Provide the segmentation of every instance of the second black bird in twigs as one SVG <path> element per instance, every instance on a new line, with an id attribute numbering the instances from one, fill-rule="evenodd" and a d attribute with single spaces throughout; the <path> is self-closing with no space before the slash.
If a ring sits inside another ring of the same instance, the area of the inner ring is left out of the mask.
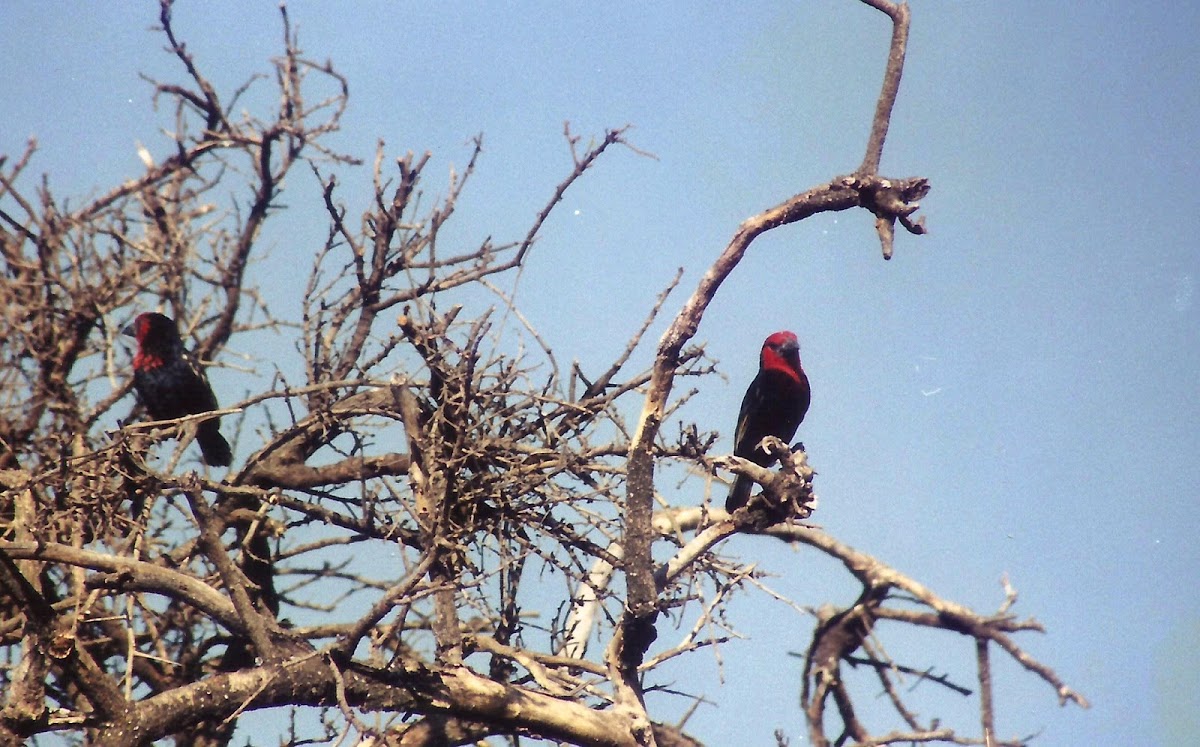
<path id="1" fill-rule="evenodd" d="M 123 332 L 138 339 L 138 350 L 133 360 L 134 382 L 139 397 L 152 419 L 167 420 L 218 410 L 216 398 L 198 361 L 185 349 L 174 320 L 158 313 L 142 313 Z M 214 466 L 228 466 L 232 460 L 231 447 L 219 431 L 219 416 L 198 423 L 196 438 L 206 464 Z"/>
<path id="2" fill-rule="evenodd" d="M 774 436 L 789 443 L 808 410 L 811 396 L 809 382 L 800 362 L 798 338 L 791 331 L 780 331 L 768 336 L 761 347 L 759 372 L 747 390 L 741 405 L 736 429 L 734 455 L 747 459 L 763 467 L 771 466 L 776 460 L 758 447 L 765 436 Z M 753 484 L 750 478 L 738 475 L 726 500 L 726 510 L 731 513 L 747 504 Z"/>

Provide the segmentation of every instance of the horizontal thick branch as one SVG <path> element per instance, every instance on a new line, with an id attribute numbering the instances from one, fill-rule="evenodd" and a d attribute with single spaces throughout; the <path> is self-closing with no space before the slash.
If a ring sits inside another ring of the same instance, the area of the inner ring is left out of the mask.
<path id="1" fill-rule="evenodd" d="M 230 600 L 201 580 L 148 562 L 81 549 L 54 543 L 30 542 L 0 542 L 0 552 L 14 559 L 59 563 L 113 574 L 89 579 L 89 583 L 99 587 L 152 592 L 195 606 L 232 631 L 242 633 L 244 628 Z"/>
<path id="2" fill-rule="evenodd" d="M 401 671 L 388 671 L 352 664 L 343 666 L 316 652 L 299 654 L 281 663 L 212 677 L 150 698 L 135 707 L 131 721 L 102 733 L 100 743 L 118 745 L 135 745 L 176 732 L 200 721 L 220 721 L 244 710 L 287 705 L 338 706 L 340 688 L 346 703 L 354 707 L 412 713 L 450 715 L 498 727 L 500 731 L 529 733 L 556 740 L 599 747 L 637 747 L 628 718 L 617 709 L 598 711 L 581 704 L 492 681 L 464 667 L 442 670 L 411 667 Z"/>
<path id="3" fill-rule="evenodd" d="M 249 480 L 254 484 L 264 487 L 298 490 L 302 490 L 366 480 L 384 476 L 405 475 L 409 468 L 409 455 L 393 453 L 367 457 L 351 457 L 332 463 L 319 466 L 311 466 L 306 463 L 269 461 L 259 462 Z"/>

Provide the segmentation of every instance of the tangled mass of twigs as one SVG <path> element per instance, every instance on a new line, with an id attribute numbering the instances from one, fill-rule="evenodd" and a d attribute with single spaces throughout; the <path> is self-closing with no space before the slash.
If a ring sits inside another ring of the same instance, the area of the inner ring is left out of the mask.
<path id="1" fill-rule="evenodd" d="M 1014 642 L 1013 635 L 1041 627 L 1011 615 L 1012 591 L 996 614 L 978 614 L 809 525 L 814 478 L 805 453 L 768 438 L 778 469 L 711 452 L 718 436 L 687 420 L 675 384 L 714 373 L 702 347 L 690 343 L 707 306 L 757 235 L 818 212 L 863 207 L 874 213 L 885 258 L 892 255 L 895 221 L 914 235 L 925 230 L 912 216 L 929 186 L 924 179 L 887 179 L 875 174 L 899 80 L 908 25 L 906 6 L 868 0 L 894 22 L 892 54 L 866 160 L 859 170 L 796 196 L 744 222 L 667 327 L 647 368 L 632 366 L 678 275 L 616 358 L 601 372 L 565 364 L 523 319 L 499 281 L 520 268 L 560 197 L 612 148 L 629 146 L 620 128 L 587 145 L 566 129 L 573 167 L 522 238 L 446 252 L 439 236 L 476 169 L 481 139 L 441 200 L 422 208 L 421 182 L 429 156 L 388 159 L 381 143 L 372 167 L 373 199 L 364 209 L 346 207 L 333 173 L 359 162 L 324 146 L 348 106 L 347 83 L 332 66 L 304 58 L 283 12 L 284 52 L 274 63 L 279 106 L 268 118 L 237 114 L 241 89 L 226 99 L 205 77 L 172 26 L 171 3 L 163 0 L 161 30 L 186 79 L 154 83 L 160 105 L 174 107 L 174 153 L 138 177 L 68 211 L 46 188 L 21 186 L 36 149 L 0 163 L 0 248 L 4 264 L 0 399 L 0 740 L 8 744 L 55 731 L 103 744 L 135 745 L 171 736 L 180 745 L 228 744 L 239 719 L 258 709 L 319 707 L 307 724 L 294 720 L 280 743 L 468 744 L 489 738 L 533 737 L 580 745 L 692 745 L 699 739 L 648 711 L 644 696 L 661 664 L 730 639 L 725 613 L 734 590 L 757 585 L 755 570 L 719 553 L 723 539 L 742 531 L 802 544 L 841 562 L 862 589 L 854 605 L 820 608 L 804 661 L 801 705 L 812 744 L 1019 744 L 995 736 L 990 658 L 997 650 L 1052 686 L 1062 701 L 1087 702 Z M 188 442 L 198 417 L 147 425 L 132 403 L 117 322 L 149 307 L 171 315 L 203 362 L 275 333 L 295 339 L 295 361 L 258 363 L 257 391 L 219 411 L 241 457 L 222 479 L 194 468 Z M 312 263 L 300 320 L 287 322 L 265 301 L 249 273 L 263 227 L 276 213 L 284 177 L 297 165 L 318 174 L 329 230 Z M 979 681 L 971 687 L 888 658 L 875 626 L 880 619 L 943 632 L 974 646 Z M 749 475 L 762 491 L 733 517 L 713 506 L 655 509 L 654 473 L 672 463 L 691 471 L 697 490 L 715 475 Z M 978 736 L 913 715 L 899 681 L 922 681 L 979 699 Z M 855 692 L 842 675 L 847 666 L 872 670 L 903 727 L 874 734 L 854 706 L 876 692 Z M 685 632 L 673 641 L 660 630 L 664 616 Z"/>

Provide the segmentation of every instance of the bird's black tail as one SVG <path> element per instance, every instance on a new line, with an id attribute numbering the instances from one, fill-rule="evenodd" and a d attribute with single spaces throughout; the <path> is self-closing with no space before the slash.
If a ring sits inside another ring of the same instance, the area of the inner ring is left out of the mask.
<path id="1" fill-rule="evenodd" d="M 749 499 L 752 488 L 754 484 L 750 478 L 739 475 L 731 488 L 726 501 L 726 511 L 731 514 L 738 509 L 746 505 Z"/>
<path id="2" fill-rule="evenodd" d="M 202 452 L 204 462 L 211 466 L 230 466 L 232 459 L 232 452 L 229 444 L 219 431 L 218 420 L 214 419 L 205 421 L 199 424 L 197 434 L 197 441 Z"/>

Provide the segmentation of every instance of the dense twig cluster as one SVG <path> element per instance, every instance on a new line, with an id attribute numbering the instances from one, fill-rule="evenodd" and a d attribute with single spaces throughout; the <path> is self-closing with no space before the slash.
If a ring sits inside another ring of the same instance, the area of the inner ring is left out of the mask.
<path id="1" fill-rule="evenodd" d="M 585 745 L 699 744 L 647 712 L 643 694 L 658 665 L 728 639 L 723 613 L 733 590 L 757 583 L 753 569 L 718 555 L 721 540 L 741 531 L 803 543 L 842 561 L 864 589 L 855 606 L 821 612 L 806 659 L 803 704 L 813 743 L 827 744 L 829 704 L 835 706 L 844 742 L 973 741 L 911 717 L 895 687 L 896 676 L 914 671 L 889 660 L 874 639 L 877 619 L 954 631 L 978 641 L 983 741 L 994 745 L 988 654 L 996 646 L 1076 703 L 1085 701 L 1014 644 L 1010 634 L 1040 628 L 1006 613 L 985 617 L 942 599 L 900 573 L 802 523 L 816 506 L 807 455 L 769 438 L 779 470 L 708 453 L 717 436 L 686 420 L 676 382 L 713 372 L 701 348 L 689 344 L 706 307 L 757 235 L 821 211 L 863 207 L 875 213 L 885 256 L 892 254 L 892 223 L 922 233 L 912 214 L 929 187 L 923 179 L 887 179 L 875 174 L 903 57 L 907 9 L 874 0 L 897 24 L 884 92 L 864 167 L 746 220 L 672 320 L 645 370 L 630 365 L 679 278 L 674 278 L 612 364 L 598 374 L 567 364 L 523 320 L 499 279 L 521 267 L 560 198 L 614 146 L 629 147 L 620 128 L 587 145 L 566 129 L 573 164 L 524 235 L 506 244 L 488 238 L 468 248 L 441 235 L 479 162 L 481 139 L 441 199 L 423 206 L 421 182 L 430 156 L 404 155 L 389 165 L 382 142 L 373 161 L 371 204 L 356 211 L 343 203 L 336 174 L 360 162 L 323 146 L 347 106 L 347 83 L 332 67 L 305 59 L 283 13 L 284 51 L 273 67 L 278 106 L 266 119 L 232 113 L 255 80 L 226 99 L 210 84 L 172 26 L 171 2 L 162 0 L 161 31 L 185 81 L 150 83 L 174 114 L 173 153 L 159 164 L 145 151 L 145 173 L 72 210 L 62 206 L 45 183 L 31 194 L 20 186 L 36 145 L 10 163 L 0 158 L 0 256 L 3 266 L 0 366 L 0 742 L 61 730 L 104 744 L 136 745 L 172 735 L 180 745 L 227 744 L 240 717 L 260 708 L 316 706 L 318 715 L 283 739 L 295 743 L 356 738 L 384 744 L 429 745 L 529 736 Z M 268 330 L 295 335 L 297 358 L 257 372 L 256 391 L 221 413 L 240 418 L 236 467 L 222 478 L 192 470 L 186 437 L 195 419 L 139 423 L 116 330 L 147 306 L 173 316 L 203 362 L 220 360 L 234 342 Z M 249 271 L 287 175 L 299 163 L 317 175 L 329 229 L 314 256 L 298 320 L 268 304 Z M 709 475 L 718 468 L 753 478 L 763 491 L 732 516 L 709 508 L 654 510 L 655 471 L 670 460 Z M 844 664 L 872 667 L 908 730 L 875 737 L 860 721 L 839 670 Z M 662 615 L 686 622 L 680 641 L 656 641 Z M 633 398 L 643 400 L 636 422 L 627 422 Z M 314 104 L 305 96 L 319 86 L 331 91 Z M 673 420 L 680 436 L 662 436 Z"/>

